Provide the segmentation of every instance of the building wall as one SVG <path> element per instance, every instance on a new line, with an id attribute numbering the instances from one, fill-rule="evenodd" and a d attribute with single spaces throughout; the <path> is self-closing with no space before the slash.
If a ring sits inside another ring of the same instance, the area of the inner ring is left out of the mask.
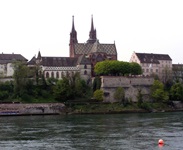
<path id="1" fill-rule="evenodd" d="M 13 76 L 14 72 L 13 65 L 12 63 L 8 63 L 7 66 L 7 75 L 5 76 L 9 77 Z"/>
<path id="2" fill-rule="evenodd" d="M 81 68 L 80 69 L 80 74 L 81 78 L 85 80 L 86 81 L 91 78 L 91 65 L 78 65 L 77 67 Z"/>
<path id="3" fill-rule="evenodd" d="M 134 51 L 130 59 L 130 62 L 135 62 L 139 64 L 142 68 L 143 72 L 143 76 L 151 76 L 153 74 L 159 75 L 157 76 L 162 80 L 164 80 L 165 77 L 166 79 L 168 75 L 170 77 L 172 73 L 172 60 L 157 60 L 159 61 L 159 65 L 158 63 L 141 63 L 135 52 Z"/>
<path id="4" fill-rule="evenodd" d="M 134 102 L 137 102 L 137 98 L 138 92 L 140 89 L 143 95 L 144 100 L 149 100 L 150 88 L 152 85 L 154 81 L 154 79 L 153 78 L 135 77 L 129 77 L 117 76 L 119 77 L 113 76 L 101 76 L 101 90 L 105 91 L 104 92 L 104 101 L 107 102 L 116 102 L 116 101 L 113 96 L 114 94 L 114 93 L 118 87 L 123 87 L 125 91 L 125 97 Z"/>
<path id="5" fill-rule="evenodd" d="M 47 78 L 52 78 L 50 77 L 61 79 L 62 77 L 62 75 L 67 75 L 67 73 L 71 74 L 72 73 L 79 72 L 79 68 L 77 67 L 50 67 L 42 66 L 42 72 L 44 73 L 44 77 Z M 58 73 L 58 77 L 57 75 Z M 47 76 L 48 75 L 50 76 Z"/>

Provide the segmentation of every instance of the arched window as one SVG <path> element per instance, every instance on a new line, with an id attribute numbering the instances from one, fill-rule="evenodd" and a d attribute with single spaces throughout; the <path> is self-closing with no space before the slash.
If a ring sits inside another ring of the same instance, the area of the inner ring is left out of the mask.
<path id="1" fill-rule="evenodd" d="M 85 69 L 84 74 L 85 75 L 87 75 L 87 71 Z"/>
<path id="2" fill-rule="evenodd" d="M 87 69 L 87 65 L 85 63 L 84 68 L 85 69 Z"/>
<path id="3" fill-rule="evenodd" d="M 57 70 L 56 77 L 57 78 L 59 78 L 59 72 Z"/>
<path id="4" fill-rule="evenodd" d="M 62 70 L 61 74 L 61 78 L 65 77 L 64 76 L 64 72 Z"/>
<path id="5" fill-rule="evenodd" d="M 46 72 L 46 78 L 49 78 L 49 72 Z"/>
<path id="6" fill-rule="evenodd" d="M 54 72 L 51 72 L 51 77 L 54 78 Z"/>

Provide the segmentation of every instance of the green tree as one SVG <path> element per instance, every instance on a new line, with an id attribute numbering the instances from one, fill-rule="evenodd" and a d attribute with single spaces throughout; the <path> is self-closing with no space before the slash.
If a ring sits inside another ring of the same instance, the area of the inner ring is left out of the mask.
<path id="1" fill-rule="evenodd" d="M 168 101 L 169 97 L 167 92 L 164 91 L 164 87 L 163 83 L 157 80 L 155 80 L 151 88 L 151 97 L 157 102 L 164 102 Z"/>
<path id="2" fill-rule="evenodd" d="M 172 100 L 183 101 L 183 85 L 180 83 L 175 83 L 171 88 L 170 92 L 171 98 Z"/>
<path id="3" fill-rule="evenodd" d="M 13 76 L 14 80 L 14 93 L 16 97 L 21 97 L 27 92 L 26 89 L 27 91 L 26 86 L 28 80 L 29 70 L 29 69 L 24 62 L 18 61 L 17 61 L 13 63 L 14 72 Z"/>
<path id="4" fill-rule="evenodd" d="M 103 95 L 105 93 L 101 90 L 99 89 L 95 91 L 93 96 L 96 100 L 103 101 Z"/>
<path id="5" fill-rule="evenodd" d="M 101 85 L 101 78 L 98 76 L 97 75 L 94 79 L 93 84 L 93 91 L 97 91 L 95 90 L 100 89 Z"/>
<path id="6" fill-rule="evenodd" d="M 143 101 L 143 97 L 142 90 L 140 89 L 138 89 L 137 100 L 138 100 L 137 104 L 139 108 L 140 107 L 141 108 Z"/>
<path id="7" fill-rule="evenodd" d="M 63 77 L 60 81 L 59 79 L 54 88 L 54 96 L 57 101 L 64 102 L 68 100 L 69 99 L 70 99 L 72 91 L 71 86 L 70 88 L 69 80 L 65 77 Z"/>
<path id="8" fill-rule="evenodd" d="M 123 103 L 125 99 L 125 92 L 123 87 L 120 87 L 116 88 L 116 89 L 114 93 L 114 99 L 118 101 L 118 102 L 122 102 Z"/>
<path id="9" fill-rule="evenodd" d="M 132 62 L 134 63 L 125 62 L 123 61 L 111 60 L 104 60 L 106 61 L 99 62 L 95 65 L 94 70 L 96 75 L 124 75 L 122 76 L 131 74 L 133 75 L 137 75 L 142 74 L 142 69 L 140 65 L 136 63 Z"/>
<path id="10" fill-rule="evenodd" d="M 141 66 L 137 63 L 136 62 L 132 62 L 131 64 L 130 62 L 130 71 L 131 69 L 130 73 L 133 75 L 138 75 L 142 74 L 142 70 Z"/>

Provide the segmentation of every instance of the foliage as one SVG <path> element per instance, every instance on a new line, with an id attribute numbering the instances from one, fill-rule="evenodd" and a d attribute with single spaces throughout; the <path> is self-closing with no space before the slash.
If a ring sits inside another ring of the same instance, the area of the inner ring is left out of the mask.
<path id="1" fill-rule="evenodd" d="M 183 85 L 180 83 L 175 83 L 171 88 L 170 93 L 172 101 L 173 100 L 183 101 Z"/>
<path id="2" fill-rule="evenodd" d="M 131 74 L 132 75 L 138 75 L 142 74 L 142 70 L 141 66 L 137 63 L 133 62 L 131 63 L 122 61 L 112 60 L 107 60 L 99 62 L 95 65 L 94 70 L 95 74 L 98 75 L 127 75 Z"/>
<path id="3" fill-rule="evenodd" d="M 131 64 L 130 62 L 130 66 L 131 72 L 129 72 L 133 75 L 138 75 L 142 74 L 142 70 L 141 66 L 137 63 L 136 62 L 132 62 Z"/>
<path id="4" fill-rule="evenodd" d="M 96 100 L 103 101 L 103 91 L 98 89 L 98 90 L 95 91 L 93 96 Z"/>
<path id="5" fill-rule="evenodd" d="M 137 100 L 139 101 L 137 103 L 138 107 L 142 107 L 141 106 L 143 102 L 143 99 L 142 90 L 140 89 L 138 89 Z"/>
<path id="6" fill-rule="evenodd" d="M 63 77 L 63 79 L 58 81 L 56 84 L 56 86 L 54 88 L 54 95 L 55 99 L 61 102 L 63 102 L 67 100 L 71 97 L 71 92 L 72 92 L 71 88 L 69 84 L 69 80 L 65 77 Z"/>
<path id="7" fill-rule="evenodd" d="M 29 72 L 29 70 L 25 63 L 20 61 L 17 61 L 13 63 L 14 71 L 13 77 L 14 79 L 14 93 L 16 97 L 20 97 L 26 92 L 26 88 L 25 88 L 27 83 Z"/>
<path id="8" fill-rule="evenodd" d="M 84 80 L 81 79 L 79 73 L 73 73 L 71 74 L 67 74 L 67 75 L 62 77 L 62 79 L 57 81 L 55 87 L 54 85 L 53 92 L 54 98 L 58 101 L 64 102 L 70 99 L 74 99 L 80 97 L 87 97 L 88 91 L 90 91 L 90 89 L 89 87 Z"/>
<path id="9" fill-rule="evenodd" d="M 164 87 L 163 83 L 158 80 L 155 80 L 151 88 L 151 96 L 155 101 L 160 102 L 164 102 L 168 101 L 169 97 L 167 92 L 164 91 Z"/>
<path id="10" fill-rule="evenodd" d="M 125 92 L 123 88 L 124 87 L 119 87 L 115 90 L 114 95 L 114 99 L 118 101 L 118 102 L 122 102 L 123 103 L 125 99 Z"/>
<path id="11" fill-rule="evenodd" d="M 98 76 L 97 75 L 94 79 L 93 84 L 93 91 L 97 91 L 95 90 L 100 89 L 101 85 L 101 78 Z"/>

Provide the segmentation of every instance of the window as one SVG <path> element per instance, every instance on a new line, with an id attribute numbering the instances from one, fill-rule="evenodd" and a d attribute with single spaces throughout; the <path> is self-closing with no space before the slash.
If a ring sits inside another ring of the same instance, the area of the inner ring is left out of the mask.
<path id="1" fill-rule="evenodd" d="M 46 78 L 49 78 L 49 72 L 46 72 Z"/>
<path id="2" fill-rule="evenodd" d="M 146 69 L 146 72 L 149 72 L 149 69 Z"/>
<path id="3" fill-rule="evenodd" d="M 59 72 L 56 73 L 56 78 L 59 78 Z"/>
<path id="4" fill-rule="evenodd" d="M 54 72 L 51 72 L 51 77 L 54 78 Z"/>
<path id="5" fill-rule="evenodd" d="M 158 69 L 156 69 L 156 73 L 158 73 Z"/>
<path id="6" fill-rule="evenodd" d="M 85 63 L 84 68 L 85 69 L 87 69 L 87 65 Z"/>
<path id="7" fill-rule="evenodd" d="M 85 75 L 87 75 L 87 71 L 85 69 L 84 74 Z"/>

